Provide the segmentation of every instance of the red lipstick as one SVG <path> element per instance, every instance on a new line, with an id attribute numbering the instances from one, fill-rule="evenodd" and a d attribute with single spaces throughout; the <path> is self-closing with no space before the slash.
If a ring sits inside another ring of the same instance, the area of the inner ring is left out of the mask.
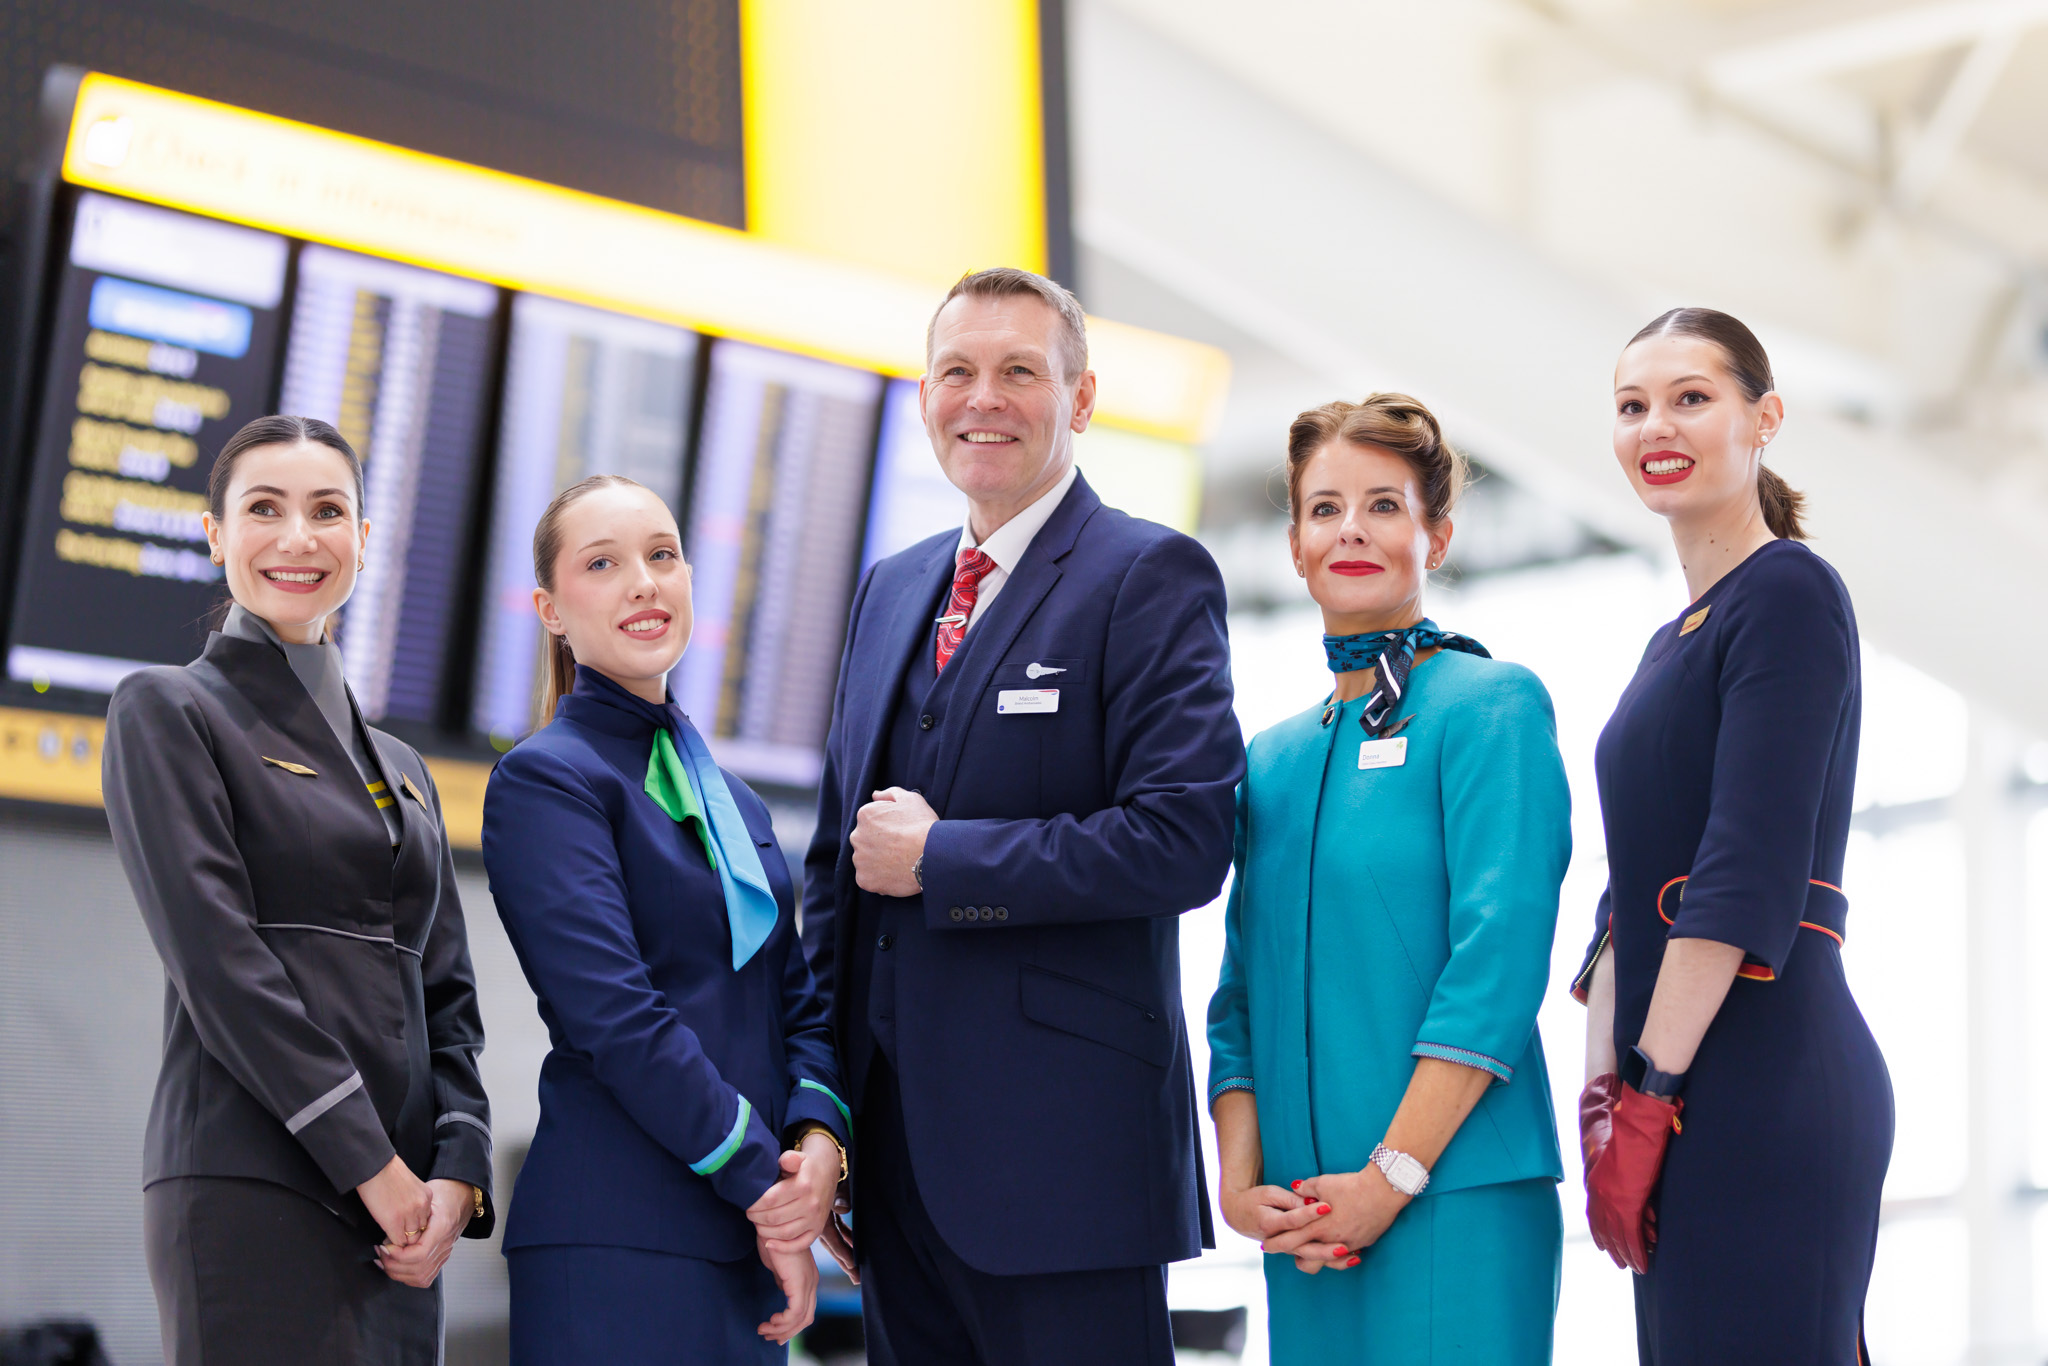
<path id="1" fill-rule="evenodd" d="M 1346 576 L 1359 577 L 1385 572 L 1384 567 L 1369 561 L 1338 561 L 1327 565 L 1330 572 Z"/>
<path id="2" fill-rule="evenodd" d="M 1660 450 L 1641 457 L 1639 461 L 1639 470 L 1645 482 L 1652 485 L 1666 485 L 1678 483 L 1687 478 L 1696 466 L 1694 458 L 1679 452 L 1668 450 Z M 1651 465 L 1663 465 L 1668 467 L 1656 472 L 1651 469 Z M 1675 468 L 1668 468 L 1678 461 Z"/>

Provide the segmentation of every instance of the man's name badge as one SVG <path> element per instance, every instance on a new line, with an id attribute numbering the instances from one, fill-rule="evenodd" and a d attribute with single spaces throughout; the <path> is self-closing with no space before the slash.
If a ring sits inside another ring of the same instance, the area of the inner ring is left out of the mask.
<path id="1" fill-rule="evenodd" d="M 1384 739 L 1368 739 L 1361 743 L 1358 762 L 1358 768 L 1364 770 L 1404 766 L 1408 741 L 1406 736 Z"/>
<path id="2" fill-rule="evenodd" d="M 1059 689 L 1029 689 L 1025 690 L 1003 690 L 998 693 L 998 714 L 1044 714 L 1057 712 L 1059 708 Z"/>

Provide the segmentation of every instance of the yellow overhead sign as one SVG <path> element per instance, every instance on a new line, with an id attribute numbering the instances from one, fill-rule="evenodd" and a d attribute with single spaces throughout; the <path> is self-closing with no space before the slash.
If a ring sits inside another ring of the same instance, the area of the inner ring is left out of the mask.
<path id="1" fill-rule="evenodd" d="M 943 287 L 971 269 L 998 264 L 1047 270 L 1046 178 L 1038 0 L 894 0 L 888 5 L 821 4 L 814 0 L 742 0 L 740 11 L 748 232 L 780 244 L 859 263 Z"/>
<path id="2" fill-rule="evenodd" d="M 922 372 L 924 329 L 935 301 L 933 284 L 804 251 L 707 223 L 95 73 L 83 79 L 65 152 L 62 174 L 72 183 L 394 260 L 903 376 Z M 1100 421 L 1172 440 L 1197 443 L 1209 434 L 1227 384 L 1228 359 L 1212 348 L 1136 328 L 1093 323 Z"/>

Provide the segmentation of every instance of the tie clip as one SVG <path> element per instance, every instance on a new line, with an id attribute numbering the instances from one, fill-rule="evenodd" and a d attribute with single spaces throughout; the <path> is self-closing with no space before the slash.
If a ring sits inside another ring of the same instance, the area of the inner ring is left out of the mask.
<path id="1" fill-rule="evenodd" d="M 968 619 L 967 614 L 948 614 L 935 618 L 935 624 L 943 625 L 956 624 L 964 624 Z"/>

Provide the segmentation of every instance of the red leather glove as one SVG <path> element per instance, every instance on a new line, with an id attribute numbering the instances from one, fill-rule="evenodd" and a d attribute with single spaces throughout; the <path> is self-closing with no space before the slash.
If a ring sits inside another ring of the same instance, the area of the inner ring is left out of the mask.
<path id="1" fill-rule="evenodd" d="M 1656 1238 L 1655 1213 L 1651 1206 L 1669 1141 L 1677 1128 L 1684 1101 L 1668 1102 L 1646 1096 L 1624 1083 L 1611 1111 L 1611 1137 L 1587 1175 L 1588 1217 L 1595 1243 L 1619 1264 L 1639 1274 L 1647 1273 Z"/>
<path id="2" fill-rule="evenodd" d="M 1589 1176 L 1601 1153 L 1605 1151 L 1610 1141 L 1612 1128 L 1612 1112 L 1621 1084 L 1617 1073 L 1610 1072 L 1593 1078 L 1582 1091 L 1579 1103 L 1579 1114 L 1584 1172 Z"/>

